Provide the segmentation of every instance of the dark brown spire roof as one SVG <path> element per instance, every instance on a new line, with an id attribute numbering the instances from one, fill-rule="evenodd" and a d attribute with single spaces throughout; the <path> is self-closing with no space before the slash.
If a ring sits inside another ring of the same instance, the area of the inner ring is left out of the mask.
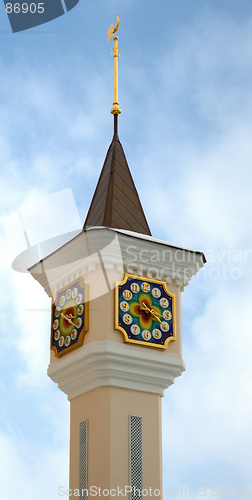
<path id="1" fill-rule="evenodd" d="M 91 226 L 103 226 L 134 231 L 142 234 L 151 235 L 149 227 L 132 177 L 129 168 L 123 149 L 117 134 L 117 128 L 115 125 L 115 133 L 111 144 L 108 150 L 104 163 L 96 188 L 84 225 L 84 229 Z"/>

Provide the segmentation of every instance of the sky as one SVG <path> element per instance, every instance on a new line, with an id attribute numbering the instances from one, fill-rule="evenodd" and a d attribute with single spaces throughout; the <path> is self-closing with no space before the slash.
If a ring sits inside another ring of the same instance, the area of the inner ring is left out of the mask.
<path id="1" fill-rule="evenodd" d="M 36 28 L 13 34 L 2 3 L 0 7 L 0 254 L 1 345 L 0 356 L 1 381 L 0 432 L 0 489 L 2 499 L 11 500 L 15 494 L 19 500 L 57 500 L 59 485 L 68 485 L 69 405 L 66 397 L 46 375 L 49 358 L 50 321 L 50 299 L 30 275 L 13 270 L 12 261 L 28 246 L 21 230 L 27 230 L 30 246 L 56 234 L 78 229 L 85 219 L 104 159 L 113 134 L 113 121 L 110 111 L 113 100 L 113 60 L 110 54 L 112 45 L 107 43 L 108 26 L 120 15 L 119 42 L 121 57 L 119 64 L 119 135 L 153 236 L 183 246 L 204 252 L 208 261 L 182 294 L 183 354 L 186 370 L 165 393 L 163 400 L 163 476 L 164 498 L 182 498 L 184 488 L 190 490 L 190 498 L 252 498 L 251 353 L 252 344 L 251 301 L 252 252 L 251 217 L 252 147 L 252 9 L 250 0 L 99 0 L 90 2 L 82 0 L 64 16 Z M 67 196 L 68 204 L 62 204 L 62 193 Z"/>

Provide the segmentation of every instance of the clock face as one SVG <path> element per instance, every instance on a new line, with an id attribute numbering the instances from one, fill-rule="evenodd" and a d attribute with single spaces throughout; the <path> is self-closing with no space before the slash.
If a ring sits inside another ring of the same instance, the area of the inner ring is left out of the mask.
<path id="1" fill-rule="evenodd" d="M 72 283 L 58 293 L 57 298 L 52 307 L 52 320 L 51 343 L 51 347 L 56 351 L 56 356 L 60 356 L 83 344 L 84 335 L 88 329 L 88 304 L 86 294 L 86 287 L 82 278 Z"/>
<path id="2" fill-rule="evenodd" d="M 122 282 L 117 285 L 115 289 L 115 328 L 122 332 L 125 341 L 138 344 L 166 349 L 169 341 L 176 339 L 175 306 L 175 295 L 168 291 L 164 282 L 148 278 L 144 278 L 126 273 Z"/>

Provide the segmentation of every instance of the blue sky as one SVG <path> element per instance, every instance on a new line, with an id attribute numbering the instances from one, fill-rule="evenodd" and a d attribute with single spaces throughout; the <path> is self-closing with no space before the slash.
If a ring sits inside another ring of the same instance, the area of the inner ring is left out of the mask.
<path id="1" fill-rule="evenodd" d="M 25 221 L 25 225 L 32 224 L 31 243 L 52 235 L 54 230 L 75 229 L 85 218 L 113 132 L 113 122 L 110 112 L 113 100 L 113 63 L 107 38 L 108 27 L 120 15 L 119 47 L 122 53 L 119 70 L 119 102 L 122 112 L 119 121 L 119 133 L 153 236 L 206 253 L 208 263 L 183 292 L 183 356 L 188 370 L 166 392 L 163 401 L 163 454 L 164 490 L 191 489 L 191 498 L 197 499 L 197 487 L 207 487 L 207 500 L 213 499 L 211 487 L 235 488 L 233 498 L 252 498 L 251 463 L 252 459 L 251 400 L 251 291 L 252 257 L 251 228 L 252 132 L 252 10 L 250 0 L 158 0 L 154 2 L 137 0 L 102 0 L 90 2 L 82 0 L 69 14 L 30 31 L 13 34 L 2 4 L 0 27 L 1 46 L 0 57 L 1 90 L 0 99 L 0 196 L 1 349 L 0 468 L 1 495 L 6 500 L 12 500 L 15 476 L 15 492 L 20 500 L 56 500 L 58 486 L 68 483 L 69 408 L 66 398 L 46 375 L 49 358 L 50 302 L 41 288 L 29 275 L 12 271 L 11 262 L 26 246 L 16 229 L 17 211 L 23 205 L 39 204 L 44 213 Z M 72 209 L 66 214 L 59 203 L 51 221 L 50 207 L 39 198 L 66 189 L 71 190 L 80 216 Z M 244 494 L 249 484 L 250 496 Z"/>

